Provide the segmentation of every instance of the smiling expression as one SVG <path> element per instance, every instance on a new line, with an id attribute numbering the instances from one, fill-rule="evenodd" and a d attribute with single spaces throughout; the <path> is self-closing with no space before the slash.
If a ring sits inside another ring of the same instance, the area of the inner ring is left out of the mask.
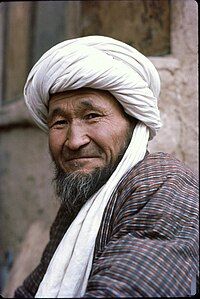
<path id="1" fill-rule="evenodd" d="M 55 162 L 63 171 L 71 173 L 77 171 L 87 173 L 91 172 L 97 167 L 103 168 L 111 163 L 112 164 L 119 160 L 119 155 L 124 152 L 131 137 L 133 128 L 135 124 L 128 118 L 123 109 L 116 99 L 107 91 L 96 90 L 88 88 L 84 88 L 77 90 L 64 92 L 51 95 L 49 103 L 48 125 L 49 129 L 49 146 L 52 157 Z"/>

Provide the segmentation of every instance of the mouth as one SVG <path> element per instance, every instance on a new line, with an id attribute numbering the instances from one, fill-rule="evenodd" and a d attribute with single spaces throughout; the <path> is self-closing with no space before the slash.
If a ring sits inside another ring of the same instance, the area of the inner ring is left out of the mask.
<path id="1" fill-rule="evenodd" d="M 94 168 L 99 167 L 102 165 L 102 157 L 97 155 L 93 156 L 92 155 L 84 156 L 74 156 L 76 155 L 69 157 L 64 157 L 66 158 L 60 161 L 60 165 L 64 172 L 81 172 L 88 173 L 94 170 Z"/>
<path id="2" fill-rule="evenodd" d="M 90 169 L 92 165 L 96 165 L 98 157 L 93 157 L 89 156 L 85 157 L 85 156 L 83 157 L 75 157 L 65 160 L 63 164 L 63 169 L 66 171 L 74 171 L 86 169 Z"/>
<path id="3" fill-rule="evenodd" d="M 74 157 L 66 160 L 65 163 L 73 162 L 77 162 L 86 161 L 92 159 L 96 159 L 100 157 L 94 156 L 85 156 L 83 157 Z"/>

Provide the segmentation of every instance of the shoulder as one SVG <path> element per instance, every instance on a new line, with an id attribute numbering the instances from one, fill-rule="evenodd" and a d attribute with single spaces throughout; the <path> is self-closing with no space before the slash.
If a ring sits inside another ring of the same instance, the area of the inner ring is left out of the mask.
<path id="1" fill-rule="evenodd" d="M 130 232 L 135 235 L 136 233 L 145 234 L 154 230 L 153 234 L 156 233 L 164 238 L 168 238 L 181 232 L 186 225 L 196 227 L 196 221 L 198 213 L 198 183 L 196 177 L 186 165 L 171 155 L 159 152 L 159 153 L 150 154 L 146 155 L 144 159 L 131 169 L 122 179 L 109 201 L 105 211 L 97 242 L 100 252 L 113 236 L 118 237 Z"/>
<path id="2" fill-rule="evenodd" d="M 191 169 L 183 162 L 178 159 L 174 156 L 170 154 L 161 152 L 156 152 L 158 153 L 147 154 L 145 158 L 139 163 L 136 165 L 135 170 L 140 170 L 145 167 L 146 167 L 155 171 L 162 171 L 163 174 L 167 174 L 168 175 L 181 172 L 195 178 L 195 176 Z"/>
<path id="3" fill-rule="evenodd" d="M 151 185 L 156 183 L 160 185 L 171 178 L 178 180 L 194 187 L 194 188 L 198 187 L 198 181 L 196 176 L 188 166 L 172 155 L 166 153 L 160 152 L 156 152 L 158 153 L 147 154 L 143 160 L 141 161 L 126 174 L 123 178 L 121 182 L 121 187 L 123 187 L 123 184 L 127 185 L 140 185 L 146 183 Z"/>
<path id="4" fill-rule="evenodd" d="M 190 205 L 192 209 L 197 207 L 198 201 L 198 194 L 199 186 L 197 178 L 194 174 L 186 165 L 176 158 L 169 154 L 158 152 L 159 153 L 147 154 L 145 158 L 129 171 L 122 179 L 117 188 L 117 195 L 115 198 L 115 203 L 116 213 L 120 213 L 124 212 L 131 207 L 132 213 L 136 214 L 147 205 L 149 207 L 153 205 L 156 209 L 158 205 L 162 206 L 163 210 L 168 209 L 177 204 L 182 206 L 182 207 Z"/>

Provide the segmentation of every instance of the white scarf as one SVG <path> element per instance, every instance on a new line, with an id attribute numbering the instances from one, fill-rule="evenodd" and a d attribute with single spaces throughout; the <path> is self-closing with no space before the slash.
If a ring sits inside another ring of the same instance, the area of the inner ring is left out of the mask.
<path id="1" fill-rule="evenodd" d="M 131 141 L 120 163 L 105 185 L 87 201 L 69 227 L 54 254 L 43 279 L 36 294 L 35 298 L 79 298 L 84 295 L 87 285 L 88 279 L 91 269 L 94 250 L 95 242 L 105 208 L 112 194 L 123 175 L 144 158 L 146 152 L 149 135 L 149 130 L 143 123 L 139 122 L 135 127 Z"/>

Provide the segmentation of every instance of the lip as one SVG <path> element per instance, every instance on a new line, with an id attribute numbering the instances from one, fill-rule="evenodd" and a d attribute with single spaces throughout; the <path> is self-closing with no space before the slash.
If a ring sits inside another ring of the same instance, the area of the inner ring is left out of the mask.
<path id="1" fill-rule="evenodd" d="M 91 156 L 93 157 L 87 156 L 89 157 L 77 157 L 71 158 L 66 160 L 66 163 L 70 162 L 83 161 L 97 158 L 99 157 L 95 156 Z"/>

